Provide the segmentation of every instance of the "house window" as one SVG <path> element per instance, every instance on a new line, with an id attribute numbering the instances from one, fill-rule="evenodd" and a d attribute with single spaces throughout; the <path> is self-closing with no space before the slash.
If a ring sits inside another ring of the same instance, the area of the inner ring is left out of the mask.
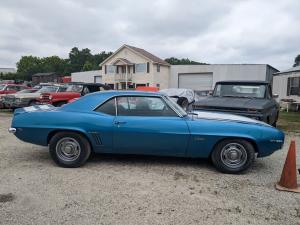
<path id="1" fill-rule="evenodd" d="M 288 77 L 287 93 L 288 97 L 290 95 L 300 95 L 300 77 L 290 77 L 289 79 Z"/>
<path id="2" fill-rule="evenodd" d="M 112 65 L 108 65 L 107 68 L 107 70 L 109 74 L 116 73 L 116 66 Z"/>
<path id="3" fill-rule="evenodd" d="M 139 64 L 135 64 L 135 72 L 138 72 L 136 73 L 141 72 L 146 72 L 147 68 L 147 64 L 146 63 L 143 63 Z"/>
<path id="4" fill-rule="evenodd" d="M 160 72 L 160 66 L 161 65 L 157 64 L 157 72 Z"/>

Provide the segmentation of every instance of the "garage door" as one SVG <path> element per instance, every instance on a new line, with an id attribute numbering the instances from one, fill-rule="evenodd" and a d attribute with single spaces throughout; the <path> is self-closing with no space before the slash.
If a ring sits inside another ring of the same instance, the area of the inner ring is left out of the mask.
<path id="1" fill-rule="evenodd" d="M 94 76 L 94 83 L 102 83 L 102 76 Z"/>
<path id="2" fill-rule="evenodd" d="M 180 88 L 184 88 L 196 90 L 212 90 L 213 80 L 213 74 L 211 73 L 196 73 L 194 74 L 179 74 L 178 77 L 178 87 Z"/>

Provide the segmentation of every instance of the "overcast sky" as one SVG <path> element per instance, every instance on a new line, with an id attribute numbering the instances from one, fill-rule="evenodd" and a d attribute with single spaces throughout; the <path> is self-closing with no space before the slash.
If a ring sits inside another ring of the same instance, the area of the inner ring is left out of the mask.
<path id="1" fill-rule="evenodd" d="M 88 0 L 0 0 L 0 67 L 15 67 L 15 63 L 24 55 L 46 56 L 55 55 L 66 57 L 72 47 L 89 48 L 95 53 L 105 50 L 112 51 L 118 49 L 124 43 L 143 48 L 162 58 L 174 56 L 179 58 L 187 57 L 193 60 L 210 63 L 267 63 L 279 69 L 286 69 L 292 66 L 295 56 L 300 54 L 300 0 L 190 0 L 153 0 L 149 1 L 137 0 L 109 1 Z"/>

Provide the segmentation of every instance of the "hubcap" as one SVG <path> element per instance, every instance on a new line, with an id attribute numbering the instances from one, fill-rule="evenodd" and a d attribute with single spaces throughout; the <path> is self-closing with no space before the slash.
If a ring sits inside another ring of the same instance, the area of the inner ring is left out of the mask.
<path id="1" fill-rule="evenodd" d="M 238 143 L 230 143 L 228 144 L 222 148 L 221 153 L 221 161 L 227 166 L 234 169 L 242 166 L 246 163 L 247 159 L 247 154 L 246 150 L 243 145 L 242 145 Z"/>
<path id="2" fill-rule="evenodd" d="M 61 139 L 57 142 L 56 149 L 57 156 L 61 159 L 65 161 L 72 161 L 76 160 L 79 156 L 81 151 L 81 148 L 79 144 L 74 138 L 67 137 Z"/>

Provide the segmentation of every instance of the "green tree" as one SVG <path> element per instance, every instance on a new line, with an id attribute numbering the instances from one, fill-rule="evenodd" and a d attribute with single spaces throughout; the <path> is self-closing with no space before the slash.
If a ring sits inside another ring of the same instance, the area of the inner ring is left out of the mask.
<path id="1" fill-rule="evenodd" d="M 165 59 L 165 61 L 172 65 L 205 65 L 206 63 L 199 62 L 190 60 L 191 59 L 185 58 L 179 59 L 175 57 L 172 57 Z"/>
<path id="2" fill-rule="evenodd" d="M 93 70 L 93 64 L 90 62 L 88 61 L 87 60 L 83 66 L 82 71 L 89 71 Z"/>
<path id="3" fill-rule="evenodd" d="M 296 66 L 300 66 L 300 55 L 299 55 L 295 57 L 294 64 L 293 66 L 296 67 Z"/>
<path id="4" fill-rule="evenodd" d="M 64 71 L 66 66 L 66 61 L 57 56 L 49 56 L 51 57 L 46 57 L 41 59 L 41 72 L 55 72 L 61 74 L 63 74 Z"/>
<path id="5" fill-rule="evenodd" d="M 31 80 L 31 76 L 36 73 L 41 71 L 41 59 L 37 57 L 33 56 L 29 55 L 31 56 L 22 56 L 18 63 L 17 64 L 17 72 L 23 76 L 25 80 Z"/>

